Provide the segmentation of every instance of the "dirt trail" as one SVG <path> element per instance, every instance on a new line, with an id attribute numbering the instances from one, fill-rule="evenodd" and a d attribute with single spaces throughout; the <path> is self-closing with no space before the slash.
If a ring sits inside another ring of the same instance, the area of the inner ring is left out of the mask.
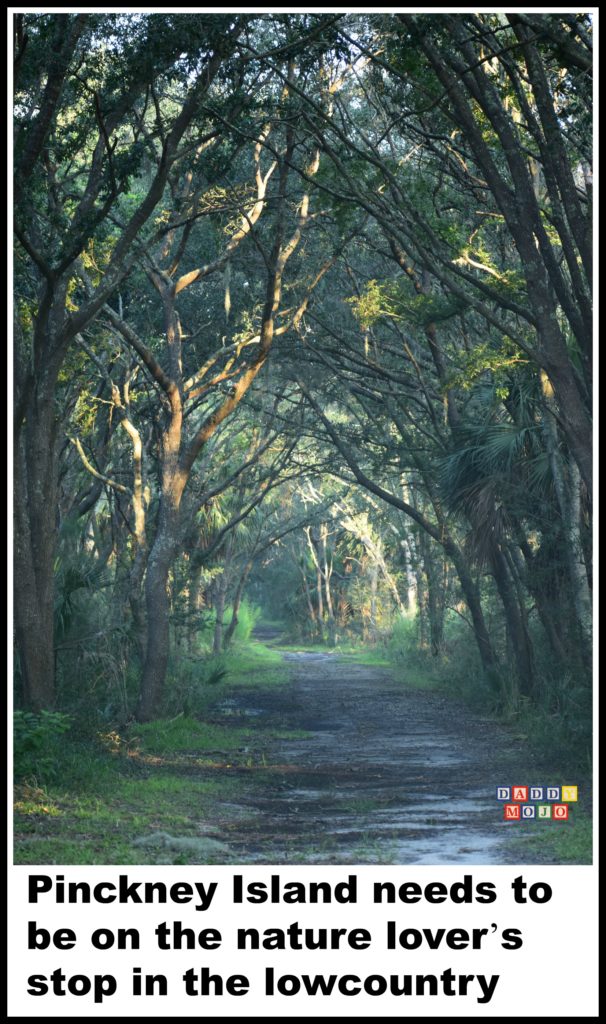
<path id="1" fill-rule="evenodd" d="M 501 823 L 502 812 L 494 796 L 497 784 L 534 782 L 532 767 L 524 763 L 521 748 L 508 732 L 443 695 L 407 689 L 393 681 L 388 669 L 350 663 L 330 654 L 304 652 L 283 654 L 293 671 L 290 683 L 281 689 L 242 692 L 216 709 L 224 714 L 239 715 L 248 725 L 255 719 L 269 726 L 307 731 L 308 737 L 283 741 L 271 752 L 263 785 L 256 786 L 220 825 L 223 836 L 240 862 L 279 863 L 366 863 L 425 864 L 506 863 L 516 859 L 507 848 L 514 828 L 519 836 L 521 825 Z"/>

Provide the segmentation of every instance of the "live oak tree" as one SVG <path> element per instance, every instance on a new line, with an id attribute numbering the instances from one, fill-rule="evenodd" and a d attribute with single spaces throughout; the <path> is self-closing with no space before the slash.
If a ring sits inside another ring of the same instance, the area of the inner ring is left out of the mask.
<path id="1" fill-rule="evenodd" d="M 161 200 L 185 136 L 213 82 L 234 51 L 246 18 L 198 19 L 188 32 L 184 23 L 160 16 L 149 19 L 79 15 L 17 15 L 15 39 L 16 131 L 15 148 L 15 216 L 17 285 L 14 425 L 15 447 L 15 616 L 24 692 L 28 703 L 35 708 L 52 706 L 54 699 L 53 614 L 53 566 L 56 537 L 55 519 L 48 511 L 57 505 L 57 457 L 59 416 L 54 402 L 58 379 L 69 348 L 115 292 L 129 271 L 141 236 L 154 231 L 152 217 Z M 149 170 L 144 187 L 118 231 L 112 217 L 120 197 L 128 191 L 130 178 L 144 165 L 146 150 L 144 119 L 165 76 L 182 81 L 181 94 L 164 126 L 157 125 L 160 159 Z M 77 265 L 86 252 L 94 262 L 103 252 L 107 255 L 93 293 L 76 305 L 71 298 L 77 283 Z"/>
<path id="2" fill-rule="evenodd" d="M 467 386 L 489 369 L 502 374 L 517 363 L 528 367 L 525 384 L 505 378 L 501 387 L 503 424 L 492 427 L 495 440 L 520 449 L 526 438 L 543 435 L 533 457 L 538 460 L 548 444 L 565 549 L 574 553 L 567 562 L 576 638 L 587 632 L 589 610 L 587 535 L 581 526 L 584 500 L 590 501 L 589 438 L 589 368 L 583 353 L 589 350 L 590 253 L 586 246 L 590 225 L 587 133 L 572 139 L 559 127 L 557 178 L 544 133 L 555 130 L 556 91 L 584 94 L 588 57 L 582 62 L 582 76 L 563 70 L 553 49 L 546 55 L 534 34 L 522 31 L 516 19 L 402 19 L 403 26 L 371 20 L 366 38 L 343 33 L 359 55 L 376 67 L 365 93 L 373 111 L 356 104 L 347 92 L 334 98 L 338 119 L 310 106 L 309 125 L 321 138 L 338 174 L 320 183 L 339 205 L 349 196 L 371 213 L 404 277 L 401 281 L 390 272 L 382 287 L 375 279 L 357 301 L 367 341 L 355 357 L 341 330 L 329 358 L 332 372 L 375 376 L 374 395 L 366 383 L 366 423 L 379 403 L 410 450 L 409 408 L 425 404 L 437 452 L 445 456 L 467 447 L 468 425 L 457 400 L 457 380 Z M 527 694 L 533 690 L 534 666 L 519 575 L 520 551 L 528 567 L 532 553 L 520 523 L 526 513 L 510 510 L 518 534 L 511 551 L 506 537 L 495 532 L 487 556 L 506 616 L 520 685 Z M 404 343 L 403 359 L 411 365 L 423 394 L 402 396 L 411 373 L 369 352 L 368 327 L 382 315 L 423 332 L 433 371 L 428 371 L 417 345 Z M 494 662 L 465 555 L 448 530 L 425 523 L 456 561 L 488 670 Z M 498 520 L 495 486 L 487 478 L 475 480 L 476 508 L 469 499 L 464 508 L 473 529 Z M 444 325 L 459 319 L 463 345 L 472 348 L 464 372 L 454 370 L 452 342 L 443 340 Z M 331 435 L 359 481 L 379 492 L 380 481 L 362 470 L 348 439 Z M 543 396 L 534 393 L 534 421 L 526 424 L 515 409 L 521 391 L 541 381 Z M 574 461 L 561 475 L 554 432 L 561 431 Z M 424 459 L 424 485 L 437 512 L 435 473 Z M 542 598 L 540 615 L 550 637 L 557 636 Z M 446 424 L 435 407 L 436 383 L 445 403 Z M 387 57 L 372 53 L 378 38 L 388 39 Z M 402 505 L 402 499 L 383 486 L 383 497 Z M 564 201 L 564 181 L 573 184 L 573 199 Z M 490 342 L 479 345 L 472 335 L 480 329 Z M 355 401 L 362 405 L 364 390 L 357 385 Z M 544 294 L 546 305 L 536 309 L 536 295 Z M 327 362 L 325 345 L 317 357 Z M 356 164 L 345 158 L 353 148 Z M 569 259 L 557 259 L 559 248 Z"/>
<path id="3" fill-rule="evenodd" d="M 57 527 L 46 511 L 57 504 L 59 425 L 55 397 L 59 375 L 70 347 L 121 287 L 141 249 L 167 234 L 155 215 L 168 189 L 176 201 L 192 197 L 175 195 L 171 178 L 182 162 L 217 142 L 230 118 L 246 109 L 250 94 L 259 87 L 260 70 L 247 45 L 249 16 L 176 18 L 171 16 L 18 15 L 15 24 L 16 137 L 15 152 L 15 224 L 18 276 L 15 426 L 15 557 L 19 586 L 15 592 L 16 627 L 24 692 L 32 707 L 52 706 L 54 698 L 53 643 L 53 565 Z M 88 261 L 98 273 L 92 289 L 77 289 L 80 266 Z M 209 118 L 204 103 L 210 99 L 215 85 L 218 90 L 216 116 Z M 274 252 L 272 276 L 277 283 L 284 253 Z M 269 333 L 266 327 L 260 350 L 266 353 Z M 159 290 L 163 287 L 162 274 L 155 276 Z M 246 57 L 237 47 L 246 44 Z"/>

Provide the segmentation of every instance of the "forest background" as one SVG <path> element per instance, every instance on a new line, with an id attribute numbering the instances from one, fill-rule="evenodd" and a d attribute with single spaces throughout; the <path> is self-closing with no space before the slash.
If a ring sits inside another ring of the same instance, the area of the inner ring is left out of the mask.
<path id="1" fill-rule="evenodd" d="M 590 14 L 36 14 L 14 16 L 15 131 L 14 388 L 15 765 L 23 814 L 42 815 L 60 786 L 82 791 L 115 759 L 158 722 L 199 723 L 213 694 L 233 675 L 281 671 L 249 638 L 260 618 L 294 642 L 363 649 L 506 718 L 564 765 L 587 773 L 591 747 L 592 433 L 592 20 Z"/>

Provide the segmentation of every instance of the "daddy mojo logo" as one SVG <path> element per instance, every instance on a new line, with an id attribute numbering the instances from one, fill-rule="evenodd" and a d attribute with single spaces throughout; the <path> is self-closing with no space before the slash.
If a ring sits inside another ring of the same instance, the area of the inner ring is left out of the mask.
<path id="1" fill-rule="evenodd" d="M 564 785 L 562 786 L 498 786 L 496 792 L 496 799 L 504 804 L 503 811 L 503 820 L 508 821 L 520 821 L 536 819 L 545 820 L 566 821 L 569 817 L 569 804 L 578 801 L 578 786 Z"/>

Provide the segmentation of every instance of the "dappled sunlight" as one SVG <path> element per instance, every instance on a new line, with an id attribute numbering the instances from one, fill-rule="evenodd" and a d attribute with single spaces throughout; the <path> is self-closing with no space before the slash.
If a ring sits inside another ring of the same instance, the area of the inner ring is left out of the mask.
<path id="1" fill-rule="evenodd" d="M 36 787 L 25 783 L 14 786 L 14 809 L 17 814 L 28 816 L 34 816 L 39 815 L 55 817 L 59 817 L 63 812 L 53 800 L 49 798 L 47 793 Z"/>

